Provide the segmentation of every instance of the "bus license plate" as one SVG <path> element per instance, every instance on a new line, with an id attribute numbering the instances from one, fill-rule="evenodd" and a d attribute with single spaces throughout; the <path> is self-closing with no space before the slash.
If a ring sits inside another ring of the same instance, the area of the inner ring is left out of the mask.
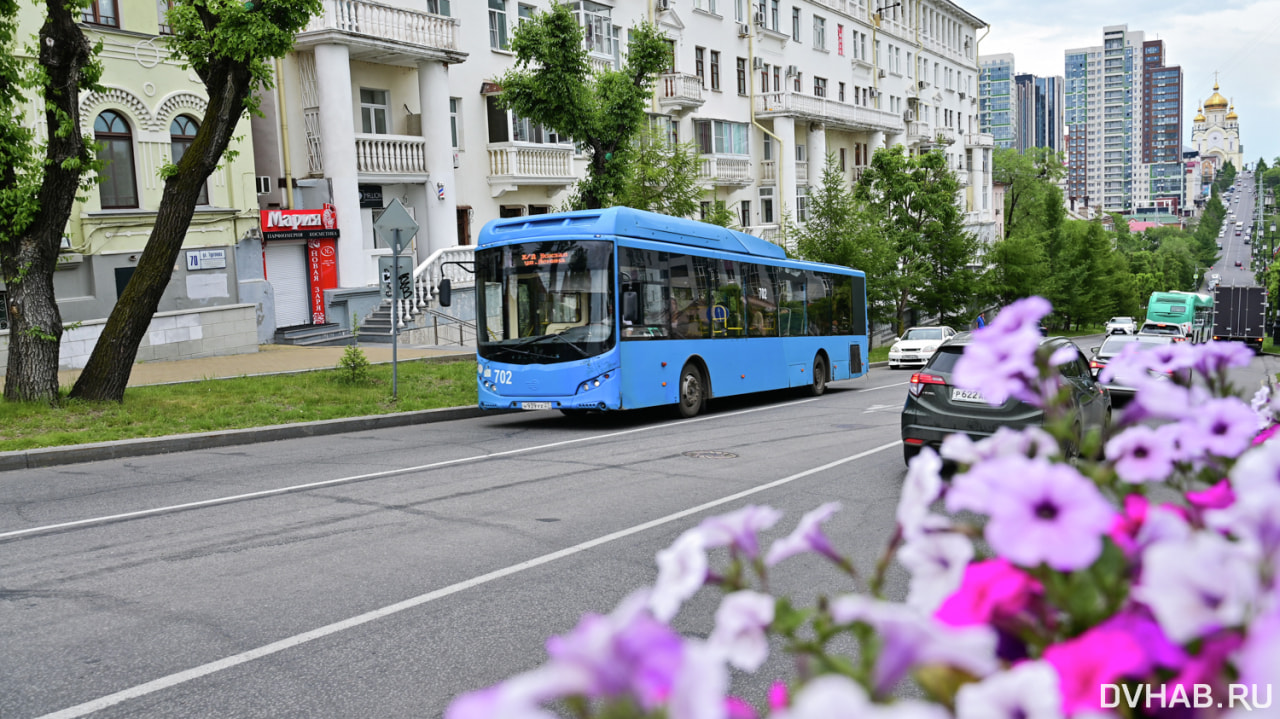
<path id="1" fill-rule="evenodd" d="M 951 397 L 951 401 L 957 401 L 977 403 L 986 403 L 985 399 L 980 392 L 955 388 L 952 388 Z"/>
<path id="2" fill-rule="evenodd" d="M 522 402 L 521 405 L 522 409 L 527 410 L 548 410 L 553 408 L 551 402 Z"/>

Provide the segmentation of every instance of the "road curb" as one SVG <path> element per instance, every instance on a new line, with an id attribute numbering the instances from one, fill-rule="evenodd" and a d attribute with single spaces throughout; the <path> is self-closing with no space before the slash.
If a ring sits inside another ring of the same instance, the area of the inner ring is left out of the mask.
<path id="1" fill-rule="evenodd" d="M 346 432 L 371 430 L 473 418 L 487 412 L 477 407 L 446 408 L 240 429 L 63 446 L 0 452 L 0 472 L 80 463 L 232 446 L 280 440 L 322 436 Z"/>

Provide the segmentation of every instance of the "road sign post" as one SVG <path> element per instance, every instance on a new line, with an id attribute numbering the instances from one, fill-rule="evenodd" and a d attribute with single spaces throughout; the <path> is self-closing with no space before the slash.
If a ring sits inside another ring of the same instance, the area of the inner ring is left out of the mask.
<path id="1" fill-rule="evenodd" d="M 412 297 L 412 280 L 403 283 L 399 269 L 400 255 L 408 243 L 418 233 L 419 227 L 397 198 L 392 200 L 374 224 L 374 229 L 381 238 L 391 246 L 393 252 L 391 285 L 390 292 L 393 305 L 392 339 L 393 351 L 393 400 L 398 399 L 398 337 L 400 321 L 400 308 L 401 302 Z"/>

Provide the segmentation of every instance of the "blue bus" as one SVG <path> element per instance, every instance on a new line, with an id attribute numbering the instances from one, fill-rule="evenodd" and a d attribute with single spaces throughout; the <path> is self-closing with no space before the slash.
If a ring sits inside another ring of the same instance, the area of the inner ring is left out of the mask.
<path id="1" fill-rule="evenodd" d="M 754 236 L 699 222 L 620 207 L 493 220 L 481 230 L 475 254 L 479 407 L 489 409 L 560 410 L 566 414 L 675 404 L 684 418 L 700 414 L 709 398 L 795 387 L 820 396 L 828 382 L 865 375 L 868 350 L 865 273 L 847 268 L 787 259 L 781 248 Z"/>

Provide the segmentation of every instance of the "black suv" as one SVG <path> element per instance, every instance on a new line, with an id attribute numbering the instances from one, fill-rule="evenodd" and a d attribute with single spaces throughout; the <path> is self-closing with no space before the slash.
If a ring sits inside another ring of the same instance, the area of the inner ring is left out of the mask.
<path id="1" fill-rule="evenodd" d="M 1043 424 L 1043 410 L 1010 397 L 999 407 L 992 407 L 983 400 L 980 393 L 953 387 L 951 377 L 954 366 L 973 337 L 973 333 L 965 332 L 952 337 L 941 345 L 924 368 L 911 377 L 908 394 L 901 416 L 901 434 L 904 444 L 904 458 L 908 463 L 925 445 L 937 449 L 948 434 L 962 431 L 975 440 L 992 435 L 1002 426 L 1018 429 Z M 1042 339 L 1041 347 L 1053 352 L 1066 345 L 1076 350 L 1076 358 L 1058 367 L 1064 387 L 1070 387 L 1075 420 L 1077 442 L 1096 427 L 1105 433 L 1111 419 L 1111 400 L 1107 389 L 1095 380 L 1085 357 L 1070 340 L 1060 337 Z"/>

